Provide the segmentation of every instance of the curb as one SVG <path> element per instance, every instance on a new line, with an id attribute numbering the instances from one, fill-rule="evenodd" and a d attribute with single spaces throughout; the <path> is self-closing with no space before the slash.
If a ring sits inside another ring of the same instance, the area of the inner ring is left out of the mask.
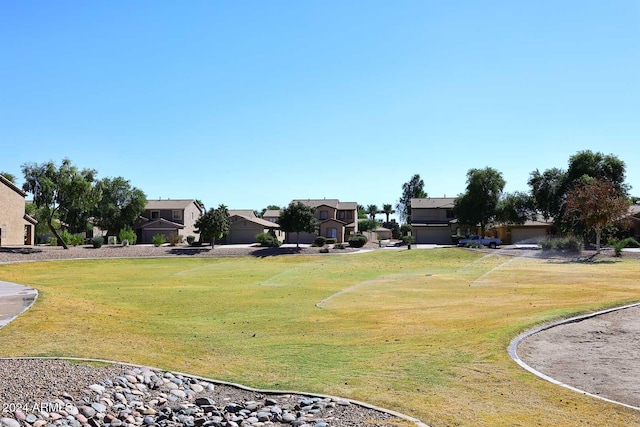
<path id="1" fill-rule="evenodd" d="M 640 407 L 627 404 L 597 395 L 580 389 L 557 380 L 535 369 L 524 362 L 517 354 L 517 348 L 523 340 L 538 333 L 552 328 L 558 326 L 578 322 L 605 314 L 640 306 L 640 303 L 634 303 L 628 305 L 617 307 L 558 321 L 534 329 L 523 333 L 512 340 L 508 348 L 508 352 L 511 358 L 519 365 L 526 370 L 540 378 L 554 384 L 568 389 L 590 397 L 596 398 L 607 402 L 612 403 L 631 409 L 640 411 Z"/>

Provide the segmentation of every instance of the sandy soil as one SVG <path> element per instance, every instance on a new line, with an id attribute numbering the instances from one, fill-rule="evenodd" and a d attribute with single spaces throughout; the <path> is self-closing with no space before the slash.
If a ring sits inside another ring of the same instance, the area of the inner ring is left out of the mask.
<path id="1" fill-rule="evenodd" d="M 517 349 L 518 356 L 531 367 L 558 381 L 589 393 L 640 408 L 640 307 L 636 306 L 576 322 L 555 327 L 535 334 L 525 339 Z"/>

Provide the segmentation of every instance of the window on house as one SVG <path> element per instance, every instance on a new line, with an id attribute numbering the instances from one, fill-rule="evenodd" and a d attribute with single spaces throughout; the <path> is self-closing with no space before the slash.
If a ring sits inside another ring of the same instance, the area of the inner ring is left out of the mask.
<path id="1" fill-rule="evenodd" d="M 320 220 L 324 220 L 328 219 L 328 212 L 323 210 L 324 211 L 320 211 L 320 215 L 319 218 Z"/>
<path id="2" fill-rule="evenodd" d="M 346 213 L 346 217 L 348 220 L 352 220 L 353 218 L 353 212 L 351 211 L 347 211 Z"/>
<path id="3" fill-rule="evenodd" d="M 160 212 L 158 211 L 151 211 L 151 219 L 159 219 L 160 215 Z"/>
<path id="4" fill-rule="evenodd" d="M 455 217 L 454 210 L 452 209 L 447 209 L 446 212 L 446 218 L 453 218 Z"/>
<path id="5" fill-rule="evenodd" d="M 338 219 L 343 220 L 344 220 L 346 216 L 346 212 L 344 211 L 339 211 L 338 214 Z"/>
<path id="6" fill-rule="evenodd" d="M 328 228 L 327 231 L 327 238 L 337 238 L 337 229 L 335 228 Z"/>
<path id="7" fill-rule="evenodd" d="M 172 219 L 175 220 L 182 220 L 182 211 L 180 210 L 173 210 L 172 213 Z"/>

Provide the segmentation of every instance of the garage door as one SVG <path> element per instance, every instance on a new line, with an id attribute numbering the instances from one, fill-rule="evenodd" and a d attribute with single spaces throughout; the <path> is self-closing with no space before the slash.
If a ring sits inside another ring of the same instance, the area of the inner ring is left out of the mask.
<path id="1" fill-rule="evenodd" d="M 546 236 L 546 230 L 544 229 L 533 228 L 533 229 L 522 228 L 520 229 L 512 229 L 511 239 L 512 243 L 537 243 L 538 240 Z"/>
<path id="2" fill-rule="evenodd" d="M 229 240 L 229 244 L 247 244 L 256 242 L 256 237 L 254 237 L 262 231 L 251 228 L 232 228 L 230 233 Z"/>
<path id="3" fill-rule="evenodd" d="M 415 229 L 416 237 L 416 243 L 429 244 L 452 244 L 451 233 L 448 227 L 446 228 L 423 228 Z"/>

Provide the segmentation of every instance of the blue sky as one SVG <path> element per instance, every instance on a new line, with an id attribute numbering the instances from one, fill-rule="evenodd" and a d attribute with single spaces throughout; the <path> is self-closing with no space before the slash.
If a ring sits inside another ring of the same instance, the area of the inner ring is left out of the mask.
<path id="1" fill-rule="evenodd" d="M 269 204 L 283 205 L 296 198 L 334 198 L 366 204 L 397 203 L 403 183 L 418 172 L 430 197 L 454 196 L 464 191 L 468 169 L 490 166 L 503 173 L 507 191 L 526 191 L 530 171 L 566 166 L 570 156 L 587 148 L 624 159 L 633 195 L 640 195 L 640 5 L 638 1 L 481 1 L 224 1 L 38 2 L 26 0 L 0 3 L 0 169 L 21 177 L 21 164 L 70 158 L 76 166 L 98 169 L 99 177 L 124 176 L 151 198 L 199 198 L 209 207 L 223 203 L 233 209 L 260 209 Z"/>

